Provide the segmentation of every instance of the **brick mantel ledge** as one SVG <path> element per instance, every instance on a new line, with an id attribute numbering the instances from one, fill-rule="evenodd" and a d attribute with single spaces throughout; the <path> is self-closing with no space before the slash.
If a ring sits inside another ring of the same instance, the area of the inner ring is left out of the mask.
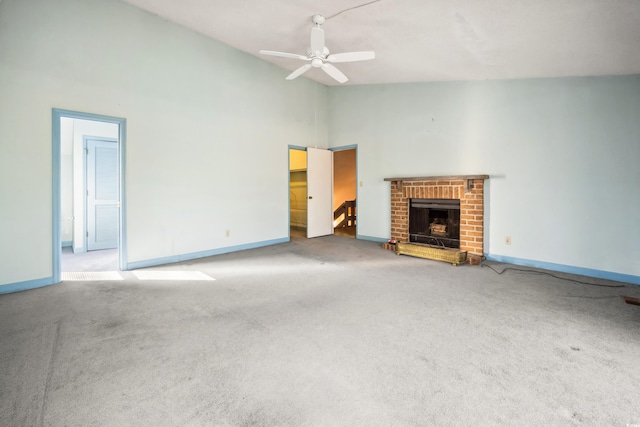
<path id="1" fill-rule="evenodd" d="M 451 181 L 466 180 L 465 188 L 465 192 L 469 192 L 473 180 L 478 179 L 483 179 L 481 180 L 489 179 L 489 175 L 450 175 L 448 176 L 440 176 L 418 177 L 406 177 L 384 178 L 384 181 L 391 181 L 392 183 L 396 183 L 396 185 L 401 192 L 402 190 L 402 182 L 421 181 Z"/>
<path id="2" fill-rule="evenodd" d="M 453 175 L 449 176 L 441 176 L 419 177 L 402 177 L 388 178 L 384 178 L 384 181 L 417 181 L 452 180 L 485 179 L 489 179 L 489 175 Z"/>

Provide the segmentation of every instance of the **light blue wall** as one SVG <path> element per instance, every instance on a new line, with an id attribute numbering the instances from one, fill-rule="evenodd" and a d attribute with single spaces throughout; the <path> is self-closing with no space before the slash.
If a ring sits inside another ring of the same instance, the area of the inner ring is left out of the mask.
<path id="1" fill-rule="evenodd" d="M 51 108 L 57 108 L 127 118 L 127 263 L 144 266 L 193 254 L 211 254 L 280 241 L 288 236 L 288 146 L 335 147 L 358 144 L 358 181 L 359 235 L 381 240 L 389 237 L 389 185 L 382 178 L 392 176 L 489 173 L 487 253 L 503 259 L 525 260 L 640 276 L 639 250 L 640 174 L 640 76 L 333 87 L 329 89 L 303 78 L 285 82 L 286 71 L 116 0 L 1 0 L 0 5 L 0 195 L 0 283 L 16 289 L 47 284 L 52 272 Z M 504 235 L 512 236 L 512 246 L 503 245 Z"/>
<path id="2" fill-rule="evenodd" d="M 536 261 L 640 276 L 640 76 L 546 79 L 334 87 L 329 90 L 329 138 L 332 146 L 359 144 L 358 178 L 364 185 L 359 188 L 359 233 L 384 239 L 390 236 L 389 184 L 384 177 L 465 174 L 488 174 L 486 253 L 503 259 Z M 503 244 L 506 235 L 511 236 L 512 245 Z"/>
<path id="3" fill-rule="evenodd" d="M 214 253 L 288 238 L 288 145 L 316 145 L 326 148 L 326 88 L 305 78 L 285 82 L 287 71 L 116 0 L 3 0 L 0 4 L 0 240 L 0 284 L 44 283 L 52 274 L 52 143 L 51 126 L 52 108 L 121 117 L 127 119 L 126 177 L 128 262 L 134 265 L 178 258 L 184 254 Z"/>

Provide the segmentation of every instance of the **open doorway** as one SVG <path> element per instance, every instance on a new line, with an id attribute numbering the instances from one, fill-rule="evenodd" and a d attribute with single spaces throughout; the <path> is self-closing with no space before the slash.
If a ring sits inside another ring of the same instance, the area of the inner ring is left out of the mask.
<path id="1" fill-rule="evenodd" d="M 357 148 L 356 145 L 325 150 L 308 147 L 289 147 L 289 217 L 290 237 L 294 238 L 315 237 L 336 234 L 353 238 L 357 237 L 356 205 L 357 201 Z"/>
<path id="2" fill-rule="evenodd" d="M 124 225 L 123 221 L 124 151 L 125 119 L 54 109 L 53 113 L 54 185 L 54 197 L 53 222 L 54 226 L 53 249 L 54 280 L 59 283 L 62 273 L 112 271 L 124 269 L 125 259 L 123 248 Z"/>
<path id="3" fill-rule="evenodd" d="M 307 223 L 307 156 L 305 149 L 289 148 L 289 216 L 290 236 L 302 238 L 306 237 Z"/>
<path id="4" fill-rule="evenodd" d="M 334 213 L 333 218 L 334 234 L 354 238 L 357 236 L 357 219 L 356 215 L 357 193 L 356 152 L 356 148 L 348 148 L 344 149 L 335 149 L 333 153 L 333 207 Z"/>
<path id="5" fill-rule="evenodd" d="M 290 236 L 297 237 L 302 234 L 307 238 L 319 237 L 333 234 L 332 203 L 333 175 L 333 154 L 330 150 L 307 147 L 293 147 L 289 146 L 289 210 Z"/>

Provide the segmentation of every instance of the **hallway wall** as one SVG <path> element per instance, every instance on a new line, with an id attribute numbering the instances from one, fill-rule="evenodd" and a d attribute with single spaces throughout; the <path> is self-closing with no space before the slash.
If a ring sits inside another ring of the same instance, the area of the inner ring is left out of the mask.
<path id="1" fill-rule="evenodd" d="M 356 179 L 356 149 L 350 149 L 348 150 L 338 150 L 333 152 L 334 164 L 334 191 L 333 210 L 337 209 L 344 201 L 356 200 L 356 188 L 357 184 Z"/>

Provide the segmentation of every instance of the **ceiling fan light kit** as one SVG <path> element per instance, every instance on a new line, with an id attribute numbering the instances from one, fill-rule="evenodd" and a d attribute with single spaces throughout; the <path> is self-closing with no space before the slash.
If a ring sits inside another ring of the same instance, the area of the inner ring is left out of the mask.
<path id="1" fill-rule="evenodd" d="M 308 61 L 310 62 L 298 68 L 286 77 L 287 80 L 291 80 L 301 75 L 312 68 L 320 68 L 331 77 L 340 83 L 348 82 L 348 78 L 338 69 L 331 63 L 352 62 L 375 59 L 375 52 L 371 51 L 348 52 L 335 54 L 331 54 L 325 43 L 325 39 L 324 30 L 320 27 L 326 20 L 324 16 L 315 14 L 310 18 L 314 25 L 311 30 L 310 45 L 306 51 L 306 55 L 302 55 L 283 52 L 265 50 L 261 50 L 260 54 Z"/>

